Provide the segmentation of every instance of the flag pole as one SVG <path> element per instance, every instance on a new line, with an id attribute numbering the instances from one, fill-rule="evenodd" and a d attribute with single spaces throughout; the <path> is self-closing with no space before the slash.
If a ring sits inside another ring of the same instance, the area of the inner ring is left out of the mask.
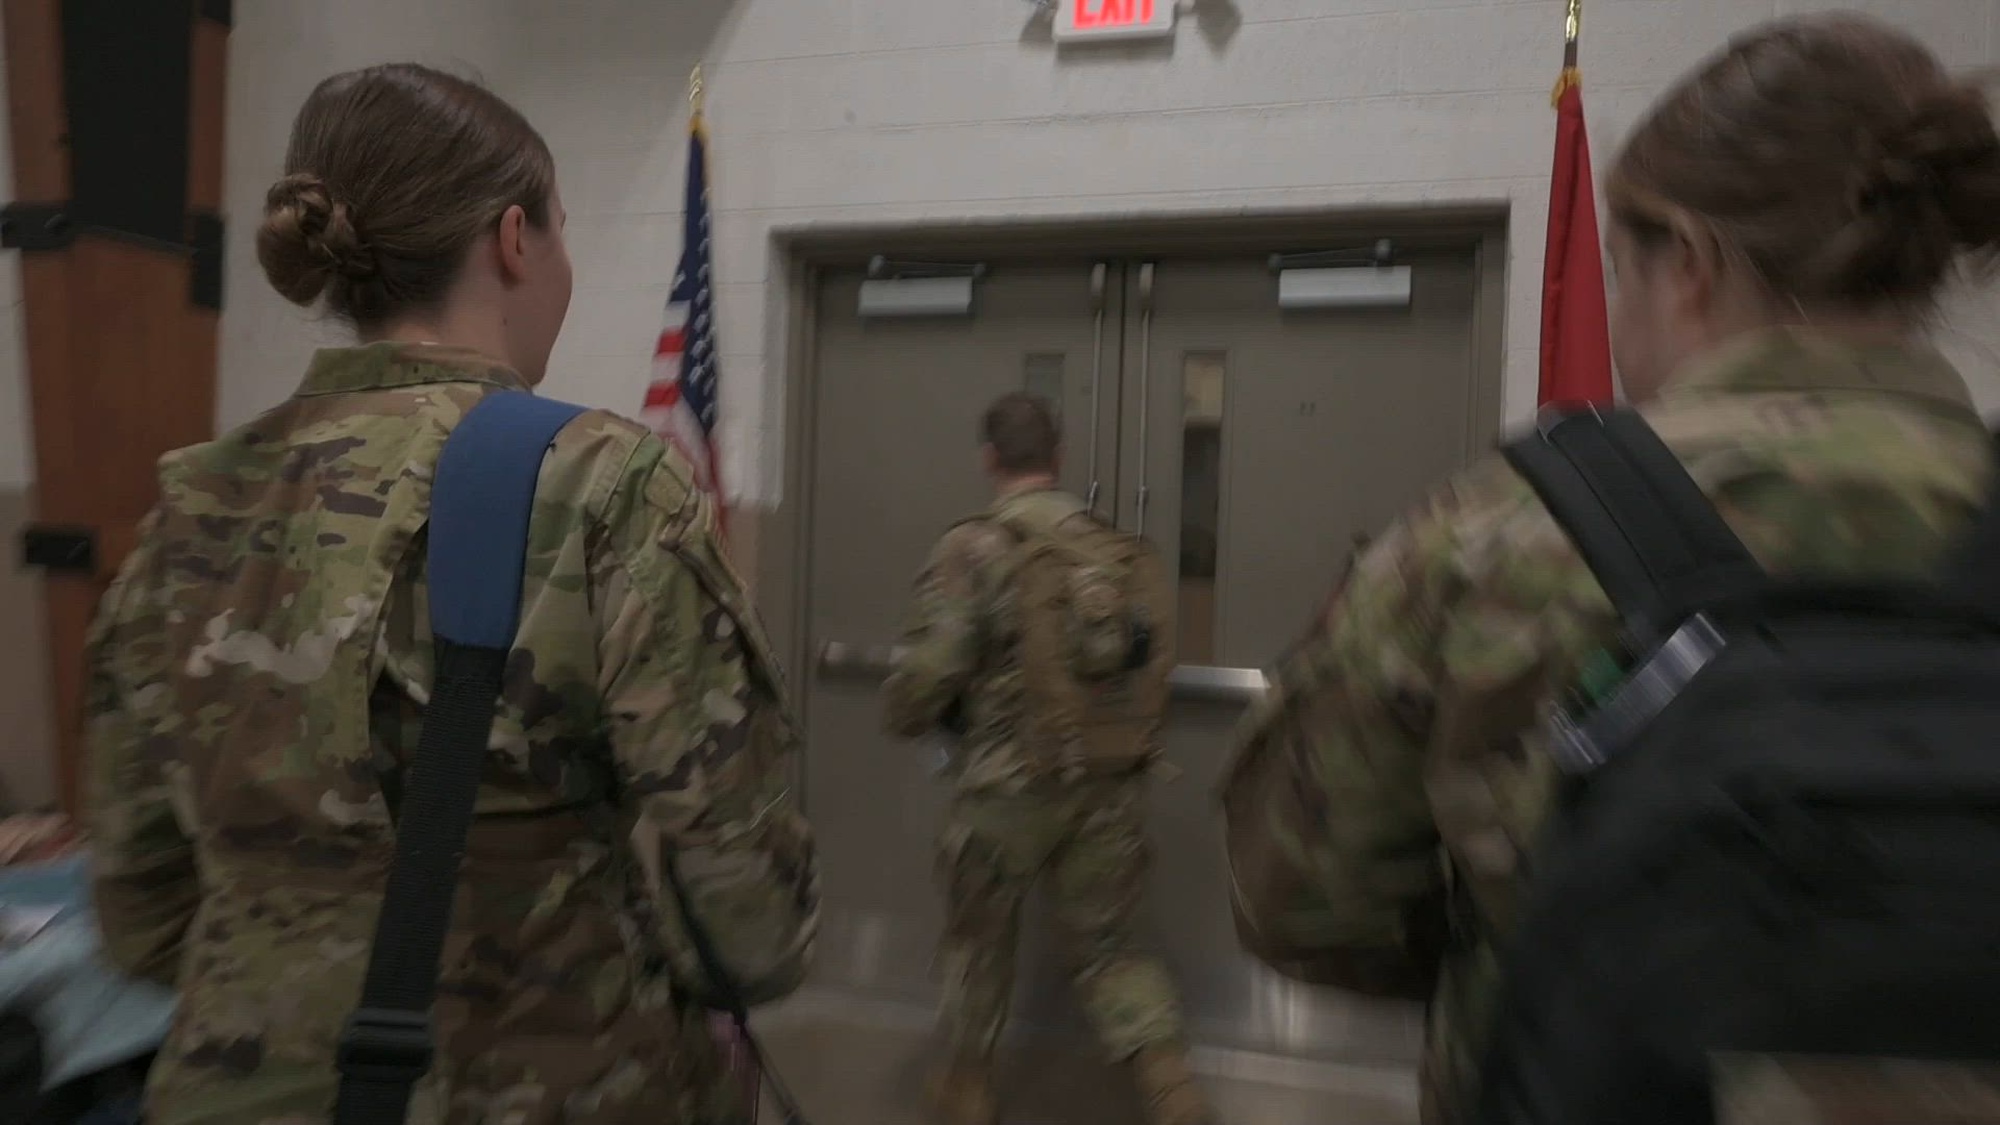
<path id="1" fill-rule="evenodd" d="M 689 129 L 690 141 L 682 255 L 668 303 L 667 322 L 655 350 L 656 376 L 648 391 L 648 407 L 657 406 L 659 417 L 648 421 L 661 436 L 676 445 L 695 465 L 716 502 L 718 529 L 726 544 L 728 513 L 715 450 L 715 367 L 706 147 L 704 67 L 699 61 L 691 68 L 688 79 Z M 687 396 L 691 393 L 707 406 L 689 405 Z M 669 363 L 664 375 L 658 373 L 663 359 Z"/>
<path id="2" fill-rule="evenodd" d="M 1552 104 L 1560 101 L 1562 94 L 1580 82 L 1579 63 L 1579 43 L 1581 28 L 1582 0 L 1566 0 L 1565 43 L 1563 67 L 1552 96 Z"/>
<path id="3" fill-rule="evenodd" d="M 1554 91 L 1555 157 L 1550 184 L 1550 211 L 1543 283 L 1540 400 L 1542 405 L 1564 408 L 1613 402 L 1615 393 L 1609 344 L 1603 262 L 1578 63 L 1578 43 L 1581 27 L 1581 0 L 1566 0 L 1564 67 Z"/>

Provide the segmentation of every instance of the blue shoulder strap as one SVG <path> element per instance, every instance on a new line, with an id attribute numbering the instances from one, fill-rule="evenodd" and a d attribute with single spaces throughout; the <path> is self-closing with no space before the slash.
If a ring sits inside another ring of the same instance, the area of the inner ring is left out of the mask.
<path id="1" fill-rule="evenodd" d="M 468 647 L 510 649 L 517 626 L 529 523 L 544 453 L 558 432 L 585 408 L 525 394 L 492 394 L 475 405 L 447 440 L 435 472 L 429 535 L 428 586 L 433 634 Z"/>
<path id="2" fill-rule="evenodd" d="M 434 475 L 428 542 L 428 593 L 434 638 L 433 681 L 415 756 L 409 764 L 395 814 L 397 838 L 359 1006 L 343 1031 L 335 1061 L 341 1078 L 332 1125 L 402 1125 L 412 1089 L 431 1067 L 434 1043 L 430 1021 L 443 947 L 502 682 L 518 622 L 529 527 L 543 457 L 556 434 L 583 409 L 521 393 L 498 393 L 476 403 L 448 438 Z"/>

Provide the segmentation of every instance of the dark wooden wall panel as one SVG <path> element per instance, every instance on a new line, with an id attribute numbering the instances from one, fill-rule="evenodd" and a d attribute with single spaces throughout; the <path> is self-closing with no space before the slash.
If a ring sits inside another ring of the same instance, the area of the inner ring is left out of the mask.
<path id="1" fill-rule="evenodd" d="M 130 549 L 136 524 L 156 499 L 156 461 L 167 451 L 206 439 L 213 431 L 219 313 L 192 300 L 193 253 L 184 245 L 85 226 L 66 249 L 22 253 L 23 340 L 36 451 L 36 521 L 93 529 L 97 540 L 97 567 L 90 573 L 52 571 L 45 582 L 48 664 L 58 786 L 66 807 L 81 806 L 82 647 L 89 623 L 108 579 Z M 13 201 L 62 202 L 71 197 L 72 171 L 63 65 L 64 0 L 0 0 L 0 18 L 5 18 L 7 87 L 15 167 Z M 190 2 L 186 207 L 191 212 L 216 212 L 222 199 L 226 26 L 199 17 Z M 112 11 L 86 4 L 67 13 Z"/>

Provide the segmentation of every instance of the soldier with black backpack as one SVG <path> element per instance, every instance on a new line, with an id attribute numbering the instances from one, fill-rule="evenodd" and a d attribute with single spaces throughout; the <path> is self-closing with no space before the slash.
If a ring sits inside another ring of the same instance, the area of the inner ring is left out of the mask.
<path id="1" fill-rule="evenodd" d="M 1079 999 L 1113 1059 L 1130 1064 L 1152 1125 L 1203 1125 L 1213 1119 L 1185 1064 L 1178 998 L 1162 964 L 1134 949 L 1132 929 L 1147 870 L 1144 784 L 1157 755 L 1173 657 L 1173 589 L 1152 545 L 1100 522 L 1083 502 L 1058 490 L 1059 431 L 1048 403 L 1013 393 L 989 408 L 982 425 L 984 465 L 997 490 L 993 507 L 954 526 L 939 543 L 919 580 L 906 652 L 885 688 L 886 726 L 911 739 L 946 727 L 958 741 L 951 766 L 955 791 L 938 858 L 948 913 L 940 958 L 946 996 L 940 1021 L 949 1056 L 930 1093 L 945 1125 L 992 1125 L 1000 1112 L 990 1066 L 1009 1010 L 1020 911 L 1031 887 L 1044 884 L 1073 954 Z"/>
<path id="2" fill-rule="evenodd" d="M 1790 19 L 1750 33 L 1673 89 L 1633 133 L 1608 182 L 1616 358 L 1637 412 L 1552 418 L 1497 459 L 1453 480 L 1366 553 L 1310 638 L 1284 665 L 1224 784 L 1239 928 L 1251 949 L 1280 969 L 1322 983 L 1431 1000 L 1424 1120 L 1485 1125 L 1794 1125 L 2000 1122 L 2000 524 L 1988 506 L 1994 448 L 1957 372 L 1922 340 L 1923 319 L 1948 276 L 2000 248 L 2000 144 L 1986 100 L 1908 35 L 1859 16 Z"/>

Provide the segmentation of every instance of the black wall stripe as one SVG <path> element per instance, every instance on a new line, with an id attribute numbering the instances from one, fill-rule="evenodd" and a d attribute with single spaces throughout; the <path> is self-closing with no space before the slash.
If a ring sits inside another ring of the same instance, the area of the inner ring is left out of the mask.
<path id="1" fill-rule="evenodd" d="M 186 244 L 192 22 L 186 5 L 125 0 L 64 0 L 62 28 L 72 185 L 69 216 L 75 226 L 178 247 Z"/>

